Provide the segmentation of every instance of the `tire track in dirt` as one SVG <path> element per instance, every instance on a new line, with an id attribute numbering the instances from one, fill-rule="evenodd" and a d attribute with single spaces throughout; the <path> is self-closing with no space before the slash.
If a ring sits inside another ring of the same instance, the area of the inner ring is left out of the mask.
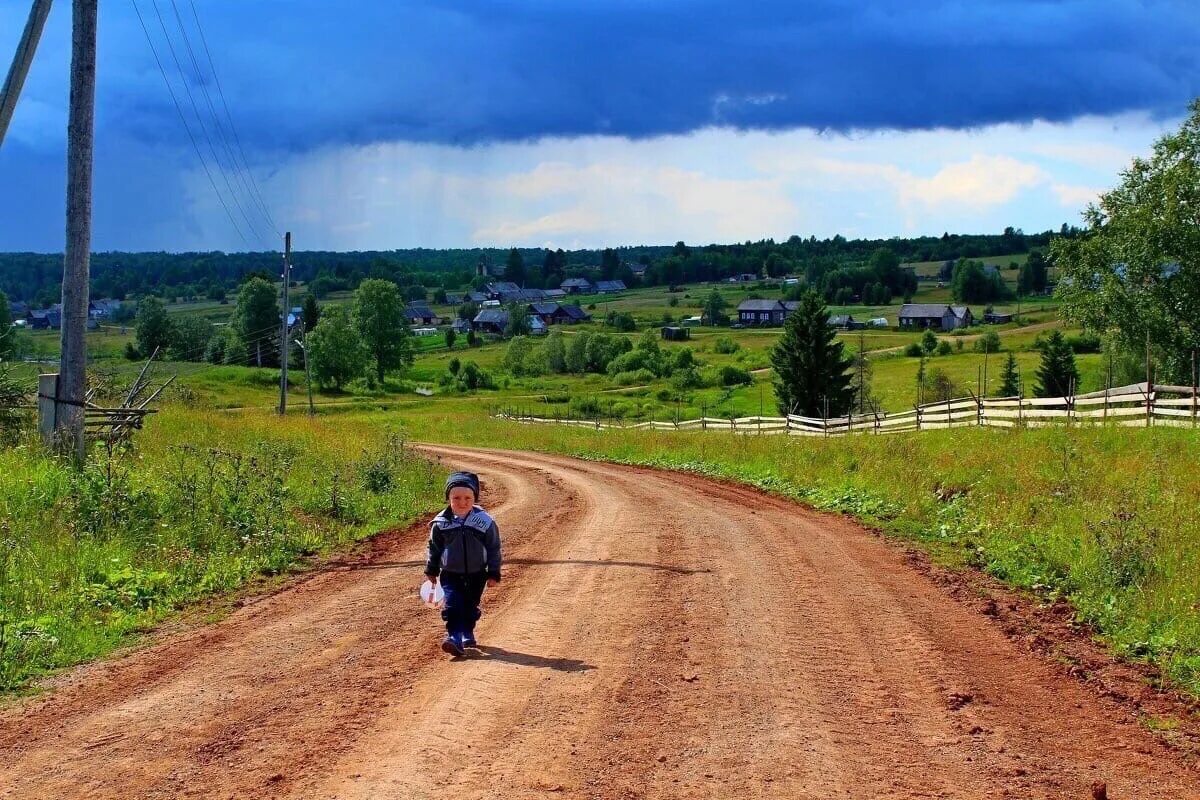
<path id="1" fill-rule="evenodd" d="M 297 798 L 556 797 L 585 798 L 1087 798 L 1092 780 L 1106 780 L 1112 798 L 1200 798 L 1200 779 L 1113 703 L 1097 697 L 1045 660 L 1016 648 L 990 621 L 908 564 L 900 551 L 847 521 L 748 489 L 691 476 L 535 454 L 430 446 L 428 452 L 452 465 L 480 471 L 505 539 L 505 582 L 486 593 L 480 656 L 451 661 L 437 649 L 440 621 L 415 602 L 424 529 L 382 534 L 365 553 L 240 609 L 224 621 L 73 672 L 49 694 L 0 711 L 0 797 L 285 797 Z"/>

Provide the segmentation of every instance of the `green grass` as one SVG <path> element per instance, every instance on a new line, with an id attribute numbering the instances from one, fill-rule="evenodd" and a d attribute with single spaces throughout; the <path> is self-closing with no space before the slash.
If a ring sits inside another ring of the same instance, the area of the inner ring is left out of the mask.
<path id="1" fill-rule="evenodd" d="M 150 420 L 129 453 L 94 452 L 83 470 L 77 472 L 30 443 L 0 452 L 0 690 L 18 689 L 42 673 L 103 655 L 181 607 L 211 594 L 233 591 L 257 576 L 278 574 L 299 568 L 311 557 L 427 512 L 439 496 L 431 465 L 403 448 L 393 426 L 382 420 L 292 416 L 282 420 L 267 413 L 220 413 L 170 404 Z"/>

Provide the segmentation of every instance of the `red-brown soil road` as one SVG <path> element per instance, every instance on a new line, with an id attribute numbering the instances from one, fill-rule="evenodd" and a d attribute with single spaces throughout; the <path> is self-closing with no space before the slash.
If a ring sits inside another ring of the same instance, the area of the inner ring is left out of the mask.
<path id="1" fill-rule="evenodd" d="M 851 523 L 752 491 L 689 476 L 533 454 L 437 447 L 429 450 L 452 465 L 478 470 L 502 530 L 508 562 L 502 587 L 487 592 L 478 657 L 453 661 L 438 650 L 440 620 L 416 601 L 424 534 L 416 529 L 383 534 L 363 553 L 247 604 L 219 623 L 161 637 L 146 648 L 75 670 L 44 695 L 0 710 L 0 798 L 813 798 L 1090 798 L 1092 781 L 1105 780 L 1113 800 L 1200 798 L 1200 778 L 1117 706 L 1006 638 L 993 622 L 912 567 L 899 550 Z"/>

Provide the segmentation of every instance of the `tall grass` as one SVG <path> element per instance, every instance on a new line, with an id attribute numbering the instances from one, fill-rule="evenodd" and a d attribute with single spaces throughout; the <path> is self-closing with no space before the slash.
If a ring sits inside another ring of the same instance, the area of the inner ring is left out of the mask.
<path id="1" fill-rule="evenodd" d="M 84 469 L 76 471 L 27 444 L 0 452 L 0 691 L 20 687 L 36 675 L 103 654 L 173 610 L 209 594 L 237 588 L 253 577 L 291 571 L 311 556 L 377 531 L 381 526 L 408 522 L 437 499 L 436 478 L 429 463 L 406 450 L 394 429 L 378 423 L 194 411 L 170 405 L 148 423 L 128 452 L 93 451 Z"/>
<path id="2" fill-rule="evenodd" d="M 972 429 L 874 437 L 866 436 L 820 439 L 614 430 L 601 432 L 552 426 L 524 426 L 492 420 L 469 422 L 445 415 L 412 418 L 414 435 L 432 440 L 539 450 L 692 471 L 741 481 L 790 496 L 822 509 L 848 513 L 926 548 L 943 561 L 980 568 L 1012 585 L 1072 602 L 1080 619 L 1095 626 L 1119 654 L 1156 663 L 1178 685 L 1200 696 L 1200 469 L 1200 437 L 1193 431 L 1173 429 L 1062 428 L 1012 432 Z"/>

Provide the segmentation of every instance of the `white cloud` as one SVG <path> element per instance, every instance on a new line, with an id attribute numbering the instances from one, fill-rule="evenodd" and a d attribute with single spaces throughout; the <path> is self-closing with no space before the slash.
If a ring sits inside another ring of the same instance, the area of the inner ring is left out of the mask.
<path id="1" fill-rule="evenodd" d="M 597 247 L 612 244 L 735 241 L 768 237 L 854 235 L 883 238 L 901 234 L 1002 231 L 1007 224 L 1034 231 L 1057 227 L 1097 194 L 1093 187 L 1113 185 L 1132 156 L 1145 152 L 1167 124 L 1140 117 L 1066 124 L 1003 125 L 971 131 L 874 132 L 844 136 L 808 131 L 748 134 L 714 127 L 688 135 L 632 141 L 617 137 L 591 137 L 460 148 L 402 143 L 324 150 L 295 157 L 262 181 L 281 226 L 296 225 L 298 246 L 335 249 L 387 249 L 400 247 L 507 246 Z M 224 223 L 219 207 L 203 200 L 207 187 L 196 183 L 194 212 L 205 221 L 195 236 L 212 247 Z"/>
<path id="2" fill-rule="evenodd" d="M 1051 188 L 1062 205 L 1067 207 L 1082 208 L 1088 204 L 1096 201 L 1103 190 L 1094 187 L 1054 183 Z"/>
<path id="3" fill-rule="evenodd" d="M 974 155 L 967 161 L 948 164 L 929 178 L 911 177 L 896 187 L 902 204 L 919 203 L 931 208 L 950 206 L 965 206 L 985 208 L 1010 202 L 1022 191 L 1043 182 L 1047 176 L 1041 168 L 1007 156 L 989 155 Z"/>

